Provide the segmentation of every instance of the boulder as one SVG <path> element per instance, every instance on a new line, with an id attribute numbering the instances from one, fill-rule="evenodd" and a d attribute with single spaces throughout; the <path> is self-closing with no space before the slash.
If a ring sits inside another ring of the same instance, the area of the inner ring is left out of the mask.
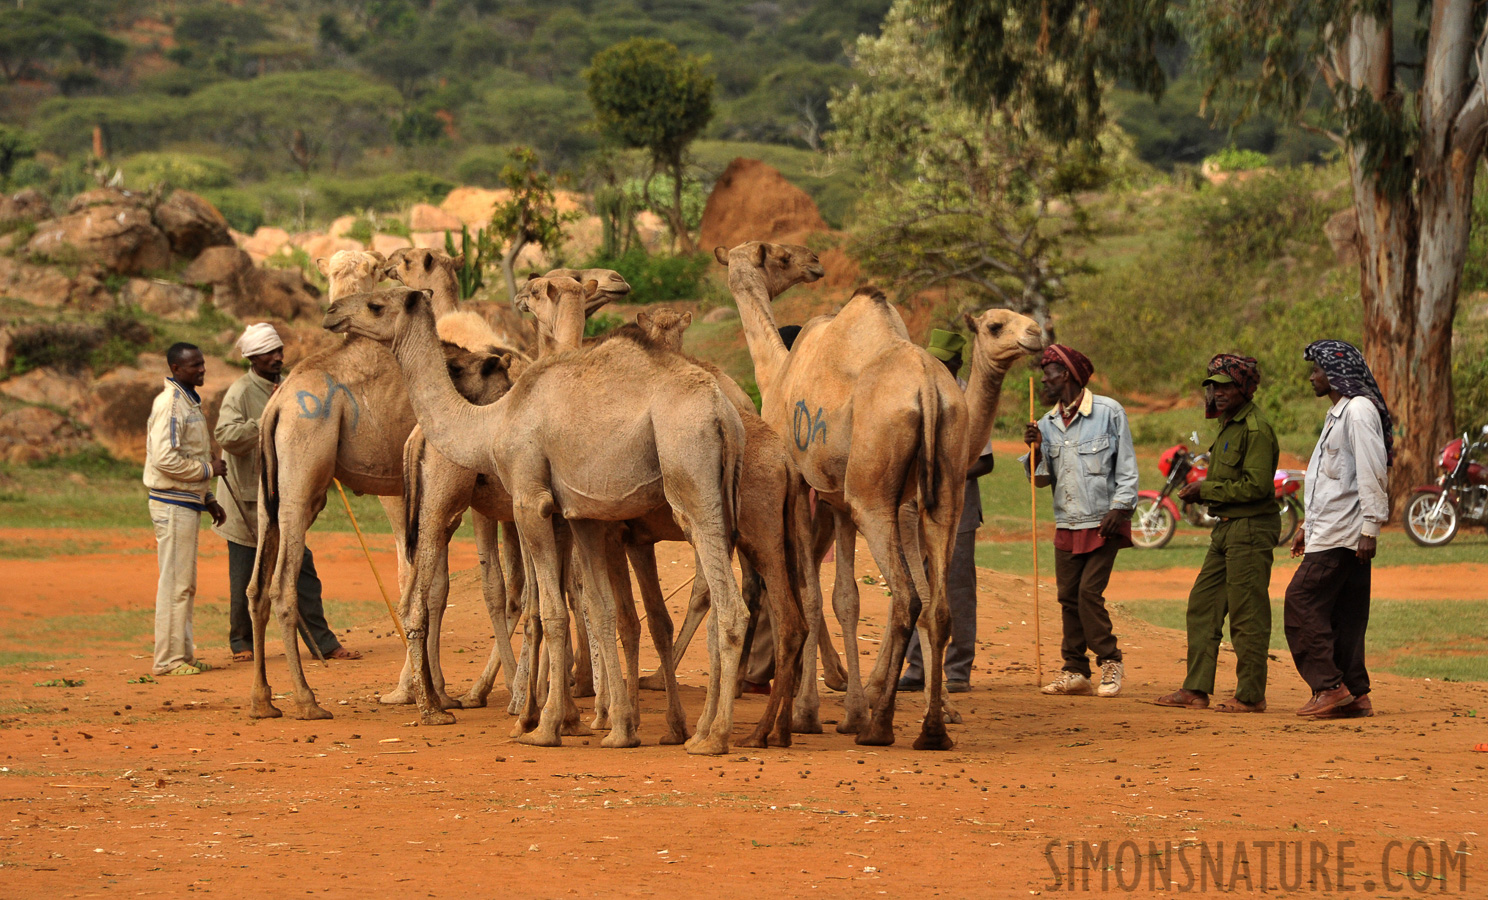
<path id="1" fill-rule="evenodd" d="M 737 158 L 732 160 L 716 183 L 705 206 L 700 229 L 700 246 L 709 251 L 718 246 L 731 247 L 752 240 L 803 243 L 807 234 L 829 230 L 814 201 L 806 192 L 788 182 L 778 170 L 757 159 Z"/>
<path id="2" fill-rule="evenodd" d="M 458 187 L 451 191 L 438 207 L 471 228 L 484 227 L 490 220 L 496 206 L 509 200 L 513 194 L 507 189 L 487 189 L 475 187 Z M 554 192 L 554 205 L 557 211 L 564 213 L 587 210 L 587 196 L 580 193 L 560 190 Z M 419 227 L 410 223 L 410 227 L 416 230 L 423 230 Z M 453 230 L 458 230 L 460 224 L 455 224 Z"/>
<path id="3" fill-rule="evenodd" d="M 0 256 L 0 296 L 15 298 L 38 307 L 57 308 L 67 303 L 72 293 L 73 281 L 56 267 L 32 265 L 9 256 Z"/>
<path id="4" fill-rule="evenodd" d="M 415 205 L 410 209 L 409 218 L 409 226 L 412 231 L 425 231 L 448 230 L 459 231 L 464 223 L 460 217 L 430 204 L 421 203 Z"/>
<path id="5" fill-rule="evenodd" d="M 336 218 L 331 224 L 327 233 L 334 237 L 347 237 L 350 231 L 357 221 L 357 216 L 348 215 Z"/>
<path id="6" fill-rule="evenodd" d="M 49 367 L 32 370 L 20 376 L 0 382 L 0 392 L 13 399 L 30 404 L 37 404 L 65 410 L 70 410 L 80 406 L 88 395 L 88 381 L 80 375 L 69 374 Z"/>
<path id="7" fill-rule="evenodd" d="M 162 390 L 169 372 L 162 353 L 140 356 L 137 367 L 118 367 L 95 381 L 77 417 L 92 430 L 94 439 L 117 457 L 143 463 L 147 422 L 155 396 Z M 242 370 L 213 357 L 207 357 L 206 382 L 199 390 L 210 427 L 215 424 L 215 414 L 228 387 L 242 374 Z"/>
<path id="8" fill-rule="evenodd" d="M 0 223 L 7 224 L 20 221 L 38 221 L 53 217 L 51 202 L 42 194 L 34 188 L 27 188 L 9 196 L 0 196 Z"/>
<path id="9" fill-rule="evenodd" d="M 319 288 L 306 281 L 299 268 L 283 269 L 267 269 L 257 266 L 247 251 L 231 247 L 214 247 L 207 250 L 182 273 L 182 281 L 213 286 L 213 301 L 218 309 L 240 319 L 258 319 L 273 317 L 288 320 L 303 317 L 318 317 L 321 313 Z"/>
<path id="10" fill-rule="evenodd" d="M 381 234 L 373 235 L 370 249 L 388 258 L 395 250 L 413 247 L 412 242 L 407 238 L 399 236 Z"/>
<path id="11" fill-rule="evenodd" d="M 1330 242 L 1337 261 L 1340 265 L 1357 265 L 1360 261 L 1358 246 L 1358 223 L 1356 210 L 1352 205 L 1329 218 L 1323 227 L 1324 232 Z"/>
<path id="12" fill-rule="evenodd" d="M 321 234 L 311 236 L 298 245 L 314 260 L 331 257 L 336 252 L 345 250 L 354 251 L 361 251 L 365 249 L 362 243 L 354 239 Z"/>
<path id="13" fill-rule="evenodd" d="M 409 236 L 413 247 L 420 248 L 445 250 L 445 231 L 415 231 Z"/>
<path id="14" fill-rule="evenodd" d="M 86 433 L 67 417 L 53 410 L 42 407 L 31 406 L 13 410 L 0 416 L 0 457 L 11 463 L 25 463 L 37 461 L 46 457 L 79 451 L 90 442 Z"/>
<path id="15" fill-rule="evenodd" d="M 279 252 L 290 241 L 290 235 L 283 229 L 267 226 L 260 226 L 250 238 L 240 244 L 241 248 L 251 256 L 255 262 L 261 262 Z"/>
<path id="16" fill-rule="evenodd" d="M 226 219 L 210 202 L 198 195 L 184 190 L 177 190 L 154 210 L 154 222 L 165 234 L 173 252 L 184 258 L 193 259 L 208 247 L 234 245 Z"/>
<path id="17" fill-rule="evenodd" d="M 191 286 L 153 279 L 136 279 L 129 279 L 121 293 L 122 299 L 138 306 L 144 311 L 173 321 L 188 321 L 195 318 L 204 297 L 203 292 Z"/>
<path id="18" fill-rule="evenodd" d="M 143 194 L 115 187 L 100 187 L 85 191 L 73 197 L 67 208 L 68 213 L 75 213 L 99 206 L 123 206 L 143 208 L 146 206 L 146 198 Z"/>
<path id="19" fill-rule="evenodd" d="M 182 281 L 191 284 L 215 284 L 227 281 L 235 277 L 243 270 L 253 265 L 253 261 L 247 251 L 231 247 L 212 247 L 203 251 L 181 274 Z"/>
<path id="20" fill-rule="evenodd" d="M 103 205 L 92 206 L 39 224 L 37 232 L 26 245 L 28 254 L 53 259 L 66 259 L 74 256 L 99 263 L 115 273 L 130 274 L 166 268 L 170 262 L 170 245 L 164 233 L 154 225 L 147 210 L 137 205 Z"/>
<path id="21" fill-rule="evenodd" d="M 70 291 L 68 301 L 71 306 L 84 312 L 100 312 L 114 307 L 117 303 L 114 294 L 105 282 L 101 271 L 85 271 L 80 273 L 74 281 Z"/>
<path id="22" fill-rule="evenodd" d="M 14 332 L 12 326 L 0 327 L 0 373 L 8 371 L 14 359 Z"/>

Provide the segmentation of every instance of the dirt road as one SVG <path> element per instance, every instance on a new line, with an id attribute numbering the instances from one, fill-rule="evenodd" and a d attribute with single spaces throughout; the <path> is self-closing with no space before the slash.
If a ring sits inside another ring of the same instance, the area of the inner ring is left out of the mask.
<path id="1" fill-rule="evenodd" d="M 1032 584 L 983 570 L 974 691 L 954 698 L 965 724 L 950 726 L 957 747 L 941 754 L 910 750 L 923 704 L 919 696 L 901 697 L 895 746 L 868 749 L 837 733 L 797 736 L 793 746 L 702 759 L 660 745 L 661 694 L 644 694 L 641 749 L 602 750 L 596 738 L 569 738 L 561 749 L 533 749 L 511 742 L 502 689 L 492 708 L 460 711 L 453 727 L 418 727 L 412 709 L 379 706 L 375 696 L 396 680 L 402 649 L 382 618 L 357 624 L 353 642 L 368 658 L 308 672 L 333 721 L 250 720 L 244 711 L 251 669 L 233 664 L 199 677 L 130 684 L 147 669 L 136 646 L 106 640 L 52 666 L 0 668 L 0 897 L 51 897 L 181 895 L 473 896 L 668 895 L 705 891 L 711 896 L 1022 896 L 1071 890 L 1102 895 L 1136 884 L 1138 891 L 1231 888 L 1326 896 L 1338 889 L 1340 851 L 1344 884 L 1371 896 L 1419 887 L 1459 896 L 1488 896 L 1488 865 L 1480 851 L 1487 755 L 1471 749 L 1488 738 L 1488 686 L 1377 677 L 1374 720 L 1314 723 L 1291 715 L 1306 695 L 1287 658 L 1272 661 L 1269 714 L 1251 717 L 1160 709 L 1148 701 L 1182 679 L 1183 635 L 1120 618 L 1128 685 L 1115 699 L 1044 697 L 1035 690 Z M 149 534 L 67 534 L 80 555 L 0 560 L 0 607 L 14 622 L 4 646 L 20 646 L 48 617 L 150 607 L 155 564 Z M 480 669 L 490 638 L 472 571 L 457 575 L 445 646 L 446 673 L 459 686 Z M 361 599 L 377 599 L 354 541 L 331 534 L 314 542 L 328 585 Z M 1045 676 L 1058 666 L 1058 627 L 1049 586 L 1040 604 Z M 690 716 L 701 708 L 705 658 L 700 641 L 682 666 Z M 691 575 L 691 552 L 665 544 L 658 554 L 667 591 Z M 861 585 L 867 638 L 879 638 L 888 602 L 881 585 Z M 1170 573 L 1123 573 L 1120 590 L 1165 597 Z M 225 585 L 225 560 L 204 544 L 203 585 Z M 744 734 L 763 710 L 763 697 L 741 698 L 735 736 Z M 278 651 L 269 656 L 270 682 L 281 691 L 289 682 Z M 841 696 L 825 691 L 823 719 L 837 722 Z M 1222 653 L 1220 690 L 1232 685 L 1232 654 Z M 58 677 L 83 681 L 77 688 L 36 686 Z M 225 664 L 226 649 L 208 645 L 201 656 Z M 857 574 L 878 576 L 863 550 Z M 464 544 L 455 567 L 468 569 L 474 557 Z"/>

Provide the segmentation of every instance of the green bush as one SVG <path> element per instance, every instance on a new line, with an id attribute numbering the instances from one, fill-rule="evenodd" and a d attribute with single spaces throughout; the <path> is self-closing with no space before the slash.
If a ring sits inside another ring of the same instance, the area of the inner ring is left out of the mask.
<path id="1" fill-rule="evenodd" d="M 1230 146 L 1204 159 L 1204 163 L 1212 164 L 1215 169 L 1221 172 L 1234 172 L 1247 171 L 1263 168 L 1269 165 L 1269 158 L 1264 154 L 1258 151 Z"/>
<path id="2" fill-rule="evenodd" d="M 264 223 L 264 204 L 260 196 L 250 189 L 227 187 L 223 188 L 202 190 L 202 195 L 220 211 L 234 229 L 246 233 L 251 234 Z"/>
<path id="3" fill-rule="evenodd" d="M 1201 191 L 1193 201 L 1192 211 L 1197 233 L 1213 252 L 1250 260 L 1266 259 L 1294 253 L 1303 248 L 1321 249 L 1327 242 L 1321 228 L 1329 215 L 1342 207 L 1346 200 L 1325 201 L 1318 196 L 1319 178 L 1312 170 L 1298 168 L 1269 173 L 1240 183 L 1233 182 Z"/>
<path id="4" fill-rule="evenodd" d="M 137 154 L 125 160 L 120 166 L 128 186 L 137 190 L 147 190 L 157 183 L 164 183 L 170 186 L 198 192 L 208 189 L 230 188 L 234 181 L 234 172 L 230 165 L 213 157 L 184 153 L 150 152 Z"/>
<path id="5" fill-rule="evenodd" d="M 713 257 L 704 253 L 689 256 L 649 255 L 642 249 L 633 249 L 619 257 L 610 257 L 597 254 L 584 263 L 582 268 L 603 268 L 618 271 L 632 287 L 626 302 L 640 304 L 682 300 L 695 300 L 707 293 L 706 276 Z"/>
<path id="6" fill-rule="evenodd" d="M 455 175 L 461 183 L 488 188 L 496 188 L 502 186 L 501 174 L 504 167 L 512 162 L 510 155 L 503 148 L 490 146 L 479 146 L 468 149 L 460 158 L 455 167 Z"/>
<path id="7" fill-rule="evenodd" d="M 370 242 L 374 233 L 374 226 L 371 220 L 365 217 L 361 217 L 356 219 L 348 230 L 345 236 L 366 244 Z"/>
<path id="8" fill-rule="evenodd" d="M 385 174 L 366 178 L 344 178 L 318 177 L 310 182 L 318 195 L 316 212 L 330 216 L 339 215 L 350 209 L 363 209 L 379 211 L 393 211 L 415 202 L 431 201 L 441 198 L 456 186 L 454 182 L 426 172 L 411 171 Z"/>
<path id="9" fill-rule="evenodd" d="M 597 337 L 605 334 L 619 327 L 624 324 L 624 320 L 621 316 L 606 312 L 599 312 L 586 320 L 584 330 L 584 337 Z"/>

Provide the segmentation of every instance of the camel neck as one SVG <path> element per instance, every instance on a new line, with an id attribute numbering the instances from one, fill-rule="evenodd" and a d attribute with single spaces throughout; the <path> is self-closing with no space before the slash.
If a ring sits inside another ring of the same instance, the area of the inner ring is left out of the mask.
<path id="1" fill-rule="evenodd" d="M 968 449 L 970 455 L 969 464 L 974 464 L 979 457 L 990 438 L 997 411 L 1006 370 L 973 353 L 971 372 L 966 391 L 969 414 Z"/>
<path id="2" fill-rule="evenodd" d="M 581 349 L 586 318 L 583 298 L 578 295 L 564 295 L 558 306 L 554 322 L 552 323 L 551 348 L 545 347 L 544 352 Z"/>
<path id="3" fill-rule="evenodd" d="M 474 471 L 488 473 L 495 473 L 490 440 L 482 440 L 480 436 L 493 434 L 501 415 L 501 401 L 487 406 L 475 406 L 458 393 L 448 373 L 431 308 L 421 307 L 402 316 L 392 344 L 392 351 L 403 372 L 415 414 L 429 442 L 443 455 L 455 464 Z"/>
<path id="4" fill-rule="evenodd" d="M 747 345 L 754 366 L 756 383 L 762 398 L 770 397 L 788 352 L 779 334 L 770 304 L 772 299 L 762 273 L 756 267 L 743 263 L 729 265 L 728 284 L 739 311 Z"/>

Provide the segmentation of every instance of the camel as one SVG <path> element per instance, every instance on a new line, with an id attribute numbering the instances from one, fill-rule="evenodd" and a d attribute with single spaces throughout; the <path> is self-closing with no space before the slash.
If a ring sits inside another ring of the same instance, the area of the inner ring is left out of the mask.
<path id="1" fill-rule="evenodd" d="M 790 286 L 819 279 L 823 273 L 815 253 L 805 247 L 752 242 L 714 252 L 727 271 L 760 388 L 763 419 L 788 437 L 786 446 L 804 476 L 833 511 L 838 563 L 833 602 L 843 633 L 848 679 L 846 714 L 837 729 L 864 745 L 891 745 L 898 676 L 907 646 L 912 601 L 921 602 L 920 629 L 927 662 L 927 707 L 915 749 L 949 750 L 942 667 L 949 622 L 944 581 L 963 500 L 962 485 L 971 454 L 988 440 L 997 397 L 987 375 L 1012 363 L 984 357 L 1011 347 L 1012 360 L 1043 347 L 1042 331 L 1033 320 L 1002 310 L 973 350 L 973 380 L 965 397 L 941 363 L 911 341 L 899 313 L 876 288 L 859 288 L 840 312 L 808 321 L 789 353 L 778 335 L 769 302 Z M 872 713 L 860 679 L 857 639 L 858 600 L 853 568 L 856 532 L 861 529 L 892 593 L 891 620 L 871 683 Z M 975 399 L 979 409 L 969 413 L 968 397 Z"/>
<path id="2" fill-rule="evenodd" d="M 733 692 L 719 689 L 736 678 L 746 613 L 730 565 L 744 427 L 710 375 L 678 358 L 632 340 L 614 339 L 586 354 L 560 353 L 532 364 L 503 398 L 487 406 L 476 406 L 461 398 L 442 365 L 430 292 L 401 288 L 342 297 L 330 306 L 323 325 L 333 331 L 358 335 L 391 347 L 428 440 L 456 465 L 497 475 L 511 494 L 525 563 L 538 588 L 541 627 L 553 656 L 547 700 L 534 730 L 518 740 L 547 747 L 561 744 L 567 672 L 566 614 L 559 589 L 560 568 L 551 516 L 560 512 L 570 524 L 585 578 L 585 604 L 610 684 L 622 682 L 615 644 L 615 601 L 604 562 L 608 523 L 633 519 L 667 502 L 693 544 L 715 603 L 709 642 L 714 658 L 707 700 L 686 751 L 697 754 L 727 753 L 733 716 Z M 635 710 L 626 691 L 612 692 L 612 730 L 600 743 L 608 747 L 637 745 Z M 599 286 L 554 278 L 558 290 L 593 294 Z"/>
<path id="3" fill-rule="evenodd" d="M 814 678 L 795 690 L 804 628 L 801 594 L 807 594 L 807 614 L 820 619 L 820 592 L 816 579 L 803 577 L 812 538 L 806 488 L 784 451 L 780 438 L 763 423 L 745 392 L 713 365 L 688 357 L 688 361 L 708 372 L 739 414 L 745 433 L 743 472 L 739 488 L 738 546 L 746 581 L 757 571 L 768 588 L 772 614 L 780 624 L 775 637 L 777 677 L 765 715 L 741 747 L 789 746 L 792 732 L 819 733 L 818 700 Z M 625 527 L 624 547 L 636 573 L 670 705 L 680 707 L 674 670 L 680 657 L 672 648 L 672 628 L 656 572 L 654 544 L 662 540 L 686 540 L 666 506 Z M 514 305 L 536 316 L 540 342 L 555 347 L 578 349 L 585 312 L 574 293 L 558 290 L 545 279 L 530 279 L 514 299 Z M 639 623 L 629 600 L 628 580 L 622 566 L 611 574 L 612 582 L 625 585 L 617 613 L 627 660 L 627 688 L 633 695 L 637 685 Z M 662 310 L 639 314 L 635 328 L 658 345 L 680 355 L 682 334 L 692 315 Z M 690 608 L 706 609 L 709 596 L 704 579 L 697 580 Z M 610 559 L 612 567 L 622 563 L 617 552 Z M 796 701 L 788 715 L 788 697 Z"/>
<path id="4" fill-rule="evenodd" d="M 261 510 L 258 520 L 258 551 L 248 593 L 254 626 L 255 677 L 250 702 L 251 717 L 279 717 L 266 677 L 264 640 L 270 609 L 280 620 L 299 718 L 330 718 L 330 713 L 319 706 L 306 682 L 298 650 L 296 576 L 303 558 L 306 533 L 325 504 L 333 477 L 355 492 L 378 495 L 392 524 L 399 551 L 400 579 L 403 571 L 401 480 L 402 445 L 415 421 L 387 349 L 367 340 L 349 339 L 336 347 L 314 353 L 299 363 L 270 398 L 261 420 Z M 329 280 L 329 298 L 371 289 L 381 279 L 385 258 L 373 252 L 341 251 L 316 263 Z"/>

